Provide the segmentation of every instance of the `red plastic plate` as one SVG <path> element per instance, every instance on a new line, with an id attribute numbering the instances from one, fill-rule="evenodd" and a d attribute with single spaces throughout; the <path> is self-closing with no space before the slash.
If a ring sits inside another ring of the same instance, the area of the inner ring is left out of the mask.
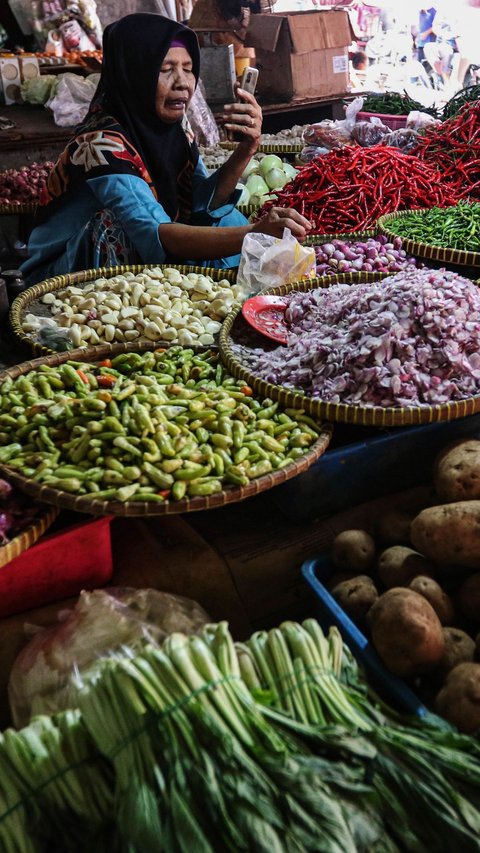
<path id="1" fill-rule="evenodd" d="M 287 329 L 285 321 L 285 312 L 288 302 L 287 297 L 260 294 L 245 301 L 242 307 L 242 313 L 246 321 L 260 333 L 273 340 L 283 344 L 287 344 Z"/>

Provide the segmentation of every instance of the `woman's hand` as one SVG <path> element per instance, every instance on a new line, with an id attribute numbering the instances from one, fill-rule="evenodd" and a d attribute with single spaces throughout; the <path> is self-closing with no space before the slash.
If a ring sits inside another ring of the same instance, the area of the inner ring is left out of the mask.
<path id="1" fill-rule="evenodd" d="M 284 228 L 289 228 L 292 234 L 299 242 L 303 242 L 311 230 L 312 226 L 309 221 L 295 210 L 276 207 L 272 207 L 259 221 L 254 224 L 252 231 L 262 233 L 268 234 L 274 237 L 282 238 Z"/>
<path id="2" fill-rule="evenodd" d="M 238 147 L 245 153 L 251 157 L 257 151 L 261 136 L 262 116 L 262 111 L 260 106 L 252 94 L 238 87 L 236 93 L 241 101 L 224 105 L 224 112 L 222 117 L 225 128 L 233 134 L 238 134 L 240 138 Z"/>

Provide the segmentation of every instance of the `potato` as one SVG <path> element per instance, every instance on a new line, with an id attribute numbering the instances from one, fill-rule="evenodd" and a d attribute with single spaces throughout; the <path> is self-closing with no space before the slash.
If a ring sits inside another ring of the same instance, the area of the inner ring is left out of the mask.
<path id="1" fill-rule="evenodd" d="M 437 493 L 441 500 L 448 502 L 471 500 L 480 498 L 480 440 L 472 439 L 468 440 L 461 440 L 448 447 L 438 455 L 434 464 L 434 483 Z"/>
<path id="2" fill-rule="evenodd" d="M 420 512 L 413 521 L 411 527 L 411 540 L 414 548 L 420 551 L 427 557 L 437 562 L 442 563 L 465 566 L 472 568 L 480 568 L 480 501 L 461 501 L 461 502 L 430 507 Z"/>
<path id="3" fill-rule="evenodd" d="M 367 613 L 378 597 L 378 592 L 373 581 L 369 576 L 364 575 L 360 575 L 352 579 L 344 581 L 336 585 L 331 591 L 332 595 L 351 618 L 360 623 L 364 622 Z"/>
<path id="4" fill-rule="evenodd" d="M 432 607 L 425 598 L 412 590 L 401 588 L 393 588 L 381 595 L 368 612 L 368 619 L 373 643 L 380 657 L 391 672 L 404 677 L 420 674 L 435 668 L 444 655 L 445 646 L 441 623 Z"/>
<path id="5" fill-rule="evenodd" d="M 397 508 L 390 511 L 381 516 L 378 522 L 377 529 L 377 534 L 380 539 L 387 544 L 394 545 L 408 545 L 410 541 L 410 530 L 411 522 L 416 513 Z"/>
<path id="6" fill-rule="evenodd" d="M 457 665 L 449 674 L 444 685 L 438 694 L 435 701 L 435 710 L 465 734 L 472 734 L 480 730 L 480 664 L 467 662 Z"/>
<path id="7" fill-rule="evenodd" d="M 337 572 L 334 572 L 330 578 L 323 583 L 330 592 L 335 586 L 336 586 L 357 576 L 357 573 L 352 571 L 346 571 L 342 572 L 341 571 Z"/>
<path id="8" fill-rule="evenodd" d="M 439 666 L 442 673 L 446 674 L 461 663 L 469 662 L 473 662 L 475 653 L 475 641 L 465 632 L 454 627 L 444 627 L 443 632 L 445 647 L 445 651 Z"/>
<path id="9" fill-rule="evenodd" d="M 372 565 L 375 554 L 375 543 L 372 537 L 364 530 L 352 529 L 348 529 L 338 534 L 335 538 L 333 543 L 332 554 L 333 561 L 336 567 L 342 569 L 351 569 L 355 571 L 361 571 L 367 569 Z"/>
<path id="10" fill-rule="evenodd" d="M 463 582 L 458 591 L 456 598 L 459 608 L 463 616 L 472 621 L 480 624 L 480 573 L 474 573 Z"/>
<path id="11" fill-rule="evenodd" d="M 408 547 L 399 545 L 395 545 L 384 550 L 379 556 L 377 567 L 379 577 L 383 584 L 388 589 L 400 586 L 408 586 L 412 579 L 419 575 L 427 576 L 435 573 L 434 565 L 421 554 Z"/>
<path id="12" fill-rule="evenodd" d="M 436 581 L 429 577 L 419 575 L 410 582 L 409 588 L 423 596 L 431 605 L 435 611 L 442 625 L 451 625 L 454 621 L 454 609 L 450 598 Z"/>
<path id="13" fill-rule="evenodd" d="M 475 639 L 476 649 L 476 655 L 477 659 L 480 659 L 480 633 L 478 633 Z"/>

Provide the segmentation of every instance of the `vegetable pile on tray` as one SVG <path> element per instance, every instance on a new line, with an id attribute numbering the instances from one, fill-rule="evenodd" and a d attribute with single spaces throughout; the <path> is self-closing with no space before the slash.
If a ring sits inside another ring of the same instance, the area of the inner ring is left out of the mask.
<path id="1" fill-rule="evenodd" d="M 369 635 L 376 650 L 387 668 L 396 675 L 415 680 L 415 689 L 425 702 L 465 733 L 480 733 L 480 552 L 479 548 L 480 496 L 480 440 L 467 439 L 448 446 L 437 455 L 433 467 L 434 491 L 402 494 L 394 506 L 380 516 L 370 530 L 351 529 L 340 532 L 333 542 L 332 559 L 337 571 L 329 578 L 328 585 L 332 595 L 349 616 Z"/>
<path id="2" fill-rule="evenodd" d="M 390 242 L 384 234 L 374 238 L 370 237 L 363 240 L 351 240 L 344 238 L 337 238 L 325 243 L 314 246 L 316 258 L 316 275 L 329 275 L 363 271 L 364 272 L 391 273 L 398 272 L 409 267 L 418 265 L 416 259 L 408 256 L 402 248 L 402 241 L 399 237 Z"/>
<path id="3" fill-rule="evenodd" d="M 442 112 L 442 119 L 445 120 L 457 115 L 465 105 L 479 100 L 480 98 L 480 84 L 475 84 L 463 88 L 454 95 L 444 106 Z"/>
<path id="4" fill-rule="evenodd" d="M 46 486 L 94 499 L 159 502 L 212 495 L 230 485 L 245 486 L 253 479 L 282 468 L 306 453 L 318 437 L 321 428 L 306 415 L 283 412 L 275 402 L 255 399 L 250 388 L 226 374 L 214 351 L 195 354 L 193 350 L 174 347 L 141 354 L 127 352 L 94 365 L 86 362 L 68 362 L 56 367 L 44 365 L 14 379 L 6 377 L 1 384 L 2 410 L 0 417 L 0 462 Z"/>
<path id="5" fill-rule="evenodd" d="M 355 405 L 391 407 L 438 405 L 480 394 L 480 290 L 470 281 L 453 272 L 412 268 L 371 284 L 339 285 L 294 294 L 290 297 L 285 314 L 288 330 L 288 344 L 267 352 L 235 343 L 233 349 L 239 359 L 256 375 L 269 382 L 295 389 L 325 402 Z"/>
<path id="6" fill-rule="evenodd" d="M 45 185 L 49 174 L 54 164 L 52 162 L 47 161 L 43 163 L 34 162 L 19 169 L 8 169 L 0 173 L 0 205 L 18 205 L 28 203 L 37 203 L 41 192 Z"/>
<path id="7" fill-rule="evenodd" d="M 137 276 L 129 272 L 106 279 L 102 277 L 81 287 L 72 285 L 57 291 L 46 293 L 41 299 L 41 303 L 49 308 L 52 318 L 29 312 L 22 317 L 22 330 L 28 334 L 34 333 L 37 339 L 54 350 L 88 346 L 104 342 L 165 341 L 186 346 L 197 344 L 208 346 L 214 343 L 214 337 L 220 330 L 222 321 L 232 307 L 239 292 L 238 286 L 226 280 L 214 281 L 210 276 L 194 273 L 182 274 L 178 269 L 144 268 Z"/>
<path id="8" fill-rule="evenodd" d="M 406 93 L 389 92 L 385 93 L 368 94 L 364 99 L 362 111 L 390 115 L 402 115 L 406 116 L 412 111 L 418 111 L 432 116 L 438 119 L 438 111 L 435 106 L 427 107 L 412 98 Z"/>
<path id="9" fill-rule="evenodd" d="M 277 192 L 277 199 L 266 203 L 262 209 L 263 213 L 274 205 L 285 208 L 293 208 L 308 218 L 313 226 L 312 233 L 327 234 L 356 232 L 370 229 L 381 215 L 399 210 L 427 208 L 435 206 L 446 207 L 457 202 L 457 196 L 452 188 L 443 184 L 440 166 L 429 165 L 416 157 L 387 146 L 378 145 L 370 148 L 349 146 L 331 151 L 327 154 L 317 158 L 300 170 L 297 176 L 281 190 Z"/>
<path id="10" fill-rule="evenodd" d="M 232 851 L 329 851 L 335 853 L 422 851 L 480 850 L 480 743 L 431 721 L 406 723 L 370 698 L 356 666 L 335 629 L 326 637 L 312 618 L 301 625 L 290 621 L 273 630 L 256 633 L 245 644 L 235 644 L 225 623 L 206 625 L 196 637 L 174 632 L 160 645 L 152 643 L 135 650 L 125 648 L 99 660 L 93 677 L 71 682 L 78 707 L 52 716 L 39 716 L 21 731 L 9 730 L 0 736 L 0 842 L 4 850 L 30 853 L 127 850 L 137 853 L 157 851 Z"/>
<path id="11" fill-rule="evenodd" d="M 406 213 L 388 223 L 388 230 L 392 233 L 416 242 L 443 248 L 447 248 L 471 252 L 480 252 L 480 203 L 459 202 L 457 206 L 446 209 L 433 208 L 427 211 Z"/>
<path id="12" fill-rule="evenodd" d="M 439 179 L 444 183 L 446 192 L 448 185 L 459 198 L 480 199 L 480 100 L 464 106 L 457 115 L 435 126 L 427 127 L 419 142 L 416 155 L 434 168 L 438 168 L 441 174 Z"/>

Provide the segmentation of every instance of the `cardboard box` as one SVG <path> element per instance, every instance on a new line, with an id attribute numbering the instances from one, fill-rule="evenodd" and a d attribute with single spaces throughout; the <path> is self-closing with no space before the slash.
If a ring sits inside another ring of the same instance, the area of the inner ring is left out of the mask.
<path id="1" fill-rule="evenodd" d="M 257 89 L 261 97 L 286 102 L 292 99 L 309 98 L 343 94 L 348 91 L 349 77 L 348 48 L 354 39 L 347 10 L 322 10 L 313 12 L 301 12 L 286 14 L 266 14 L 252 15 L 244 44 L 255 48 L 258 68 L 260 72 Z"/>

